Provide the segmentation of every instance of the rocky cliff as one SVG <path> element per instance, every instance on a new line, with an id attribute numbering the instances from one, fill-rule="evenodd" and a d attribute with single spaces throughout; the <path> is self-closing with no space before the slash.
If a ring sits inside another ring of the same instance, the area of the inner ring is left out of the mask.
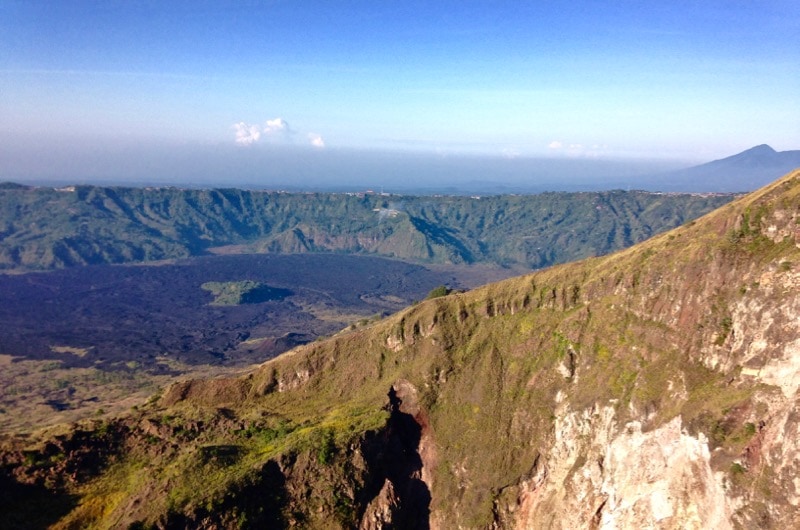
<path id="1" fill-rule="evenodd" d="M 800 353 L 800 171 L 773 184 L 686 225 L 617 254 L 559 266 L 468 292 L 426 301 L 375 324 L 297 348 L 242 377 L 178 383 L 126 417 L 3 442 L 2 481 L 9 486 L 0 506 L 10 519 L 63 528 L 243 528 L 272 527 L 343 528 L 493 528 L 800 528 L 800 417 L 797 413 Z"/>

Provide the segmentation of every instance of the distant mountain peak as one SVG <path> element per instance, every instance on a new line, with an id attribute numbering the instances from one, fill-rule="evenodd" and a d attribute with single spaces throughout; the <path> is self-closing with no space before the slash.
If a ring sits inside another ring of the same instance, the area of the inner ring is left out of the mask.
<path id="1" fill-rule="evenodd" d="M 712 162 L 710 163 L 721 162 L 725 162 L 729 161 L 738 163 L 745 160 L 754 161 L 756 160 L 761 161 L 773 160 L 778 154 L 772 147 L 766 144 L 761 144 L 731 156 Z"/>
<path id="2" fill-rule="evenodd" d="M 770 146 L 766 144 L 760 144 L 744 151 L 739 154 L 744 154 L 748 153 L 755 154 L 773 154 L 777 152 Z"/>
<path id="3" fill-rule="evenodd" d="M 663 174 L 661 186 L 663 191 L 728 192 L 738 192 L 750 190 L 763 186 L 782 175 L 800 167 L 800 150 L 778 152 L 766 144 L 760 144 L 734 155 L 719 159 L 703 164 Z"/>

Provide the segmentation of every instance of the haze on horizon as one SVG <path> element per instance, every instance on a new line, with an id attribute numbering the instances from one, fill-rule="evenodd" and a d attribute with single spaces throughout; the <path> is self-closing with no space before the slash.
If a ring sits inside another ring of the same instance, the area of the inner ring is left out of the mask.
<path id="1" fill-rule="evenodd" d="M 640 175 L 711 161 L 765 142 L 780 151 L 800 147 L 800 47 L 800 9 L 794 1 L 738 2 L 677 2 L 655 5 L 631 1 L 558 3 L 479 2 L 359 2 L 333 3 L 278 1 L 220 2 L 205 1 L 37 2 L 6 0 L 0 8 L 0 180 L 149 183 L 311 188 L 364 187 L 480 186 L 609 188 Z"/>

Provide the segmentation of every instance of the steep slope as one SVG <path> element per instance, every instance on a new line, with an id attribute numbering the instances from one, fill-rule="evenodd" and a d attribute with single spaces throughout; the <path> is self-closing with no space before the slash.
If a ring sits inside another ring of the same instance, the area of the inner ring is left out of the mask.
<path id="1" fill-rule="evenodd" d="M 276 193 L 228 189 L 211 190 L 145 189 L 81 186 L 59 189 L 0 186 L 0 270 L 40 270 L 90 264 L 143 262 L 198 255 L 210 251 L 276 253 L 325 252 L 369 254 L 434 263 L 488 263 L 534 268 L 619 250 L 703 214 L 733 199 L 730 195 L 669 195 L 640 192 L 554 193 L 527 196 L 461 197 L 422 197 L 342 194 Z"/>
<path id="2" fill-rule="evenodd" d="M 798 403 L 800 371 L 800 171 L 686 225 L 617 254 L 556 267 L 468 292 L 426 301 L 374 325 L 301 347 L 266 363 L 242 378 L 179 382 L 147 406 L 111 422 L 88 422 L 61 433 L 45 433 L 28 440 L 6 440 L 1 462 L 8 495 L 0 501 L 11 522 L 33 514 L 56 528 L 241 528 L 302 526 L 312 528 L 787 528 L 800 526 L 800 455 Z M 34 492 L 27 504 L 19 501 L 23 491 Z"/>

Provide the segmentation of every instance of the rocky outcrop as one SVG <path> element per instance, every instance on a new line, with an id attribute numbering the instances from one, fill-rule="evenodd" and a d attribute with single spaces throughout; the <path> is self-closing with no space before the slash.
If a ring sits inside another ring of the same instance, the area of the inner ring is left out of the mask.
<path id="1" fill-rule="evenodd" d="M 389 479 L 385 479 L 383 485 L 378 494 L 367 506 L 363 517 L 359 525 L 359 530 L 382 530 L 394 528 L 395 522 L 398 518 L 397 514 L 402 509 L 393 484 Z"/>
<path id="2" fill-rule="evenodd" d="M 510 503 L 497 506 L 496 520 L 504 522 L 497 528 L 553 528 L 566 529 L 587 527 L 608 529 L 621 528 L 731 528 L 732 507 L 724 486 L 724 473 L 714 472 L 711 467 L 711 454 L 705 436 L 694 437 L 683 431 L 680 417 L 655 430 L 643 433 L 640 422 L 629 422 L 620 428 L 615 423 L 613 406 L 580 413 L 563 411 L 556 421 L 556 442 L 545 464 L 539 465 L 536 473 L 519 484 Z"/>
<path id="3" fill-rule="evenodd" d="M 368 468 L 372 476 L 370 482 L 381 485 L 378 493 L 369 503 L 361 520 L 359 528 L 366 530 L 390 528 L 430 528 L 430 507 L 432 479 L 432 469 L 436 463 L 427 414 L 419 405 L 417 389 L 407 381 L 399 380 L 389 389 L 389 417 L 386 428 L 364 445 L 363 450 Z"/>

